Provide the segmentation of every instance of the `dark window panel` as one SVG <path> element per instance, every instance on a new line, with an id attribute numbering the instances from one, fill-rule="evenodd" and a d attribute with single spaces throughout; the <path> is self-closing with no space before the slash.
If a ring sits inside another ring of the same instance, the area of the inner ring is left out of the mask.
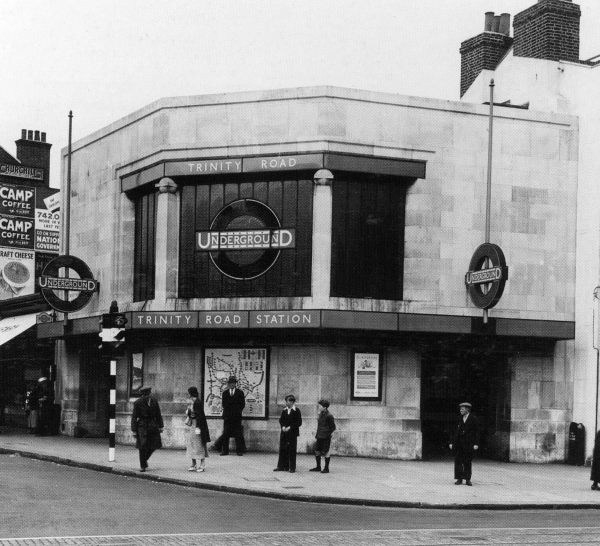
<path id="1" fill-rule="evenodd" d="M 359 178 L 348 175 L 347 177 L 337 177 L 333 184 L 332 275 L 332 295 L 342 297 L 370 297 L 380 299 L 402 299 L 402 286 L 404 242 L 404 198 L 406 185 L 402 181 L 388 177 L 364 176 Z"/>

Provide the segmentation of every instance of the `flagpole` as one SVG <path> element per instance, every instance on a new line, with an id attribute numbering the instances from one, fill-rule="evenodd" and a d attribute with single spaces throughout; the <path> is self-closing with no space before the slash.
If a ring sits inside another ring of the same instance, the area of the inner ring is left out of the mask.
<path id="1" fill-rule="evenodd" d="M 71 167 L 72 145 L 72 124 L 73 114 L 71 109 L 68 115 L 69 120 L 68 127 L 68 143 L 67 166 L 67 174 L 64 201 L 65 207 L 63 213 L 63 242 L 62 240 L 63 255 L 69 255 L 70 251 L 70 205 L 71 183 Z M 64 313 L 63 317 L 64 323 L 63 325 L 66 330 L 68 320 L 68 313 Z M 68 268 L 65 268 L 65 278 L 68 278 L 69 274 Z M 64 296 L 65 301 L 68 300 L 68 291 L 65 291 Z"/>
<path id="2" fill-rule="evenodd" d="M 489 85 L 490 89 L 489 110 L 488 152 L 487 163 L 487 176 L 486 199 L 485 228 L 485 243 L 490 243 L 491 206 L 491 192 L 492 170 L 492 154 L 493 132 L 493 122 L 494 88 L 495 84 L 492 78 Z M 483 308 L 483 322 L 488 323 L 488 308 Z M 489 263 L 484 266 L 488 267 Z"/>

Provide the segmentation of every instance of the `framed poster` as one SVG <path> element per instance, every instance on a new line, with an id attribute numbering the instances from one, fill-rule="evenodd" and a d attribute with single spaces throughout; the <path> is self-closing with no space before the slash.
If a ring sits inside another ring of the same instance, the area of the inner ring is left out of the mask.
<path id="1" fill-rule="evenodd" d="M 227 382 L 230 376 L 235 376 L 237 380 L 237 388 L 242 390 L 245 396 L 245 408 L 243 412 L 243 419 L 266 419 L 268 415 L 268 348 L 248 348 L 206 348 L 204 352 L 204 367 L 203 392 L 204 408 L 207 418 L 222 417 L 222 401 L 221 394 L 227 387 Z"/>
<path id="2" fill-rule="evenodd" d="M 366 400 L 381 401 L 382 396 L 381 391 L 381 354 L 369 352 L 353 352 L 351 398 L 353 400 Z"/>

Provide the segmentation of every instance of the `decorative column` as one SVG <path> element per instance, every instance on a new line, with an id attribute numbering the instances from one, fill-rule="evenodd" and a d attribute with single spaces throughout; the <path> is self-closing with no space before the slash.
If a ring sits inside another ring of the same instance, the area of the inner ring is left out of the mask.
<path id="1" fill-rule="evenodd" d="M 327 307 L 330 294 L 331 274 L 332 208 L 332 186 L 333 175 L 328 169 L 320 169 L 314 174 L 313 213 L 311 291 L 314 308 L 322 308 Z"/>
<path id="2" fill-rule="evenodd" d="M 157 198 L 155 248 L 155 301 L 164 301 L 169 298 L 176 298 L 178 283 L 180 205 L 180 195 L 177 184 L 171 179 L 164 177 L 155 186 L 159 191 Z"/>

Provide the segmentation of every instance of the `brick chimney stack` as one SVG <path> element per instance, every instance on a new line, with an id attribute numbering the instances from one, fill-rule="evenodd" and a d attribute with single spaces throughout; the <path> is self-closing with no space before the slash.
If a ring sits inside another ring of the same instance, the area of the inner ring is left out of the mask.
<path id="1" fill-rule="evenodd" d="M 52 145 L 46 142 L 46 133 L 44 132 L 22 129 L 21 138 L 16 141 L 16 156 L 23 166 L 40 168 L 44 170 L 44 185 L 49 187 L 50 173 L 50 149 Z"/>
<path id="2" fill-rule="evenodd" d="M 512 39 L 510 35 L 510 16 L 507 12 L 497 16 L 492 12 L 485 12 L 484 32 L 463 42 L 460 47 L 461 63 L 460 94 L 461 98 L 482 70 L 494 70 L 499 62 L 512 45 Z"/>
<path id="3" fill-rule="evenodd" d="M 581 11 L 579 5 L 575 4 L 570 0 L 539 0 L 536 4 L 515 15 L 513 25 L 514 40 L 513 53 L 516 56 L 536 58 L 559 61 L 559 60 L 579 62 L 579 40 Z"/>

